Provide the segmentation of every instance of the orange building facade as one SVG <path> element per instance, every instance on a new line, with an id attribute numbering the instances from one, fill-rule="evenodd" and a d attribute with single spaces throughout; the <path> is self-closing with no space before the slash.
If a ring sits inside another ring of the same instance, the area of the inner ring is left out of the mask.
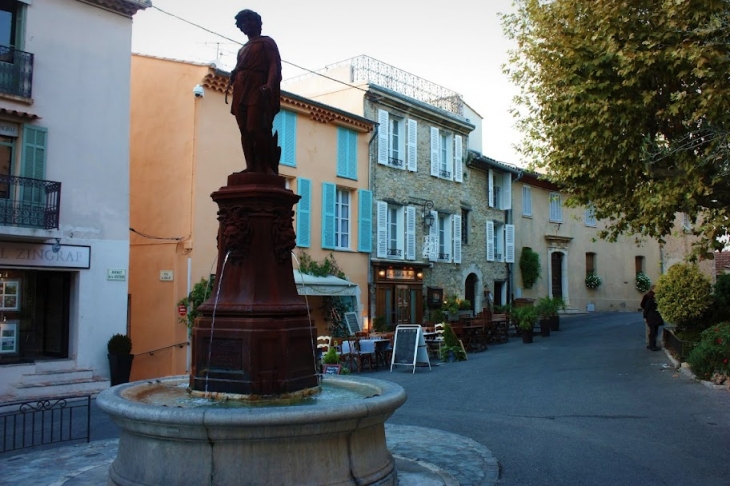
<path id="1" fill-rule="evenodd" d="M 177 303 L 190 292 L 195 283 L 215 272 L 217 221 L 217 208 L 209 195 L 226 184 L 227 176 L 245 167 L 238 128 L 223 97 L 229 75 L 213 66 L 135 55 L 132 59 L 131 96 L 132 103 L 130 201 L 131 225 L 129 282 L 131 335 L 137 355 L 133 365 L 132 380 L 186 373 L 188 364 L 187 327 L 178 312 Z M 374 123 L 362 117 L 286 92 L 281 93 L 281 110 L 275 121 L 282 153 L 279 171 L 287 180 L 287 187 L 303 198 L 295 207 L 296 253 L 305 252 L 314 260 L 321 261 L 331 254 L 351 284 L 356 284 L 358 291 L 352 301 L 352 309 L 361 315 L 368 308 L 367 291 L 369 258 L 372 247 L 372 196 L 369 190 L 369 149 Z M 327 333 L 327 327 L 319 308 L 321 297 L 307 297 L 318 334 Z"/>

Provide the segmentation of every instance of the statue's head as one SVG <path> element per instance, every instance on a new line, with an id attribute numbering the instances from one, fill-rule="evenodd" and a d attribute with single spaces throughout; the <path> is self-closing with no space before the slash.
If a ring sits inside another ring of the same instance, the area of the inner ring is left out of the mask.
<path id="1" fill-rule="evenodd" d="M 254 11 L 247 9 L 245 9 L 237 13 L 235 17 L 236 21 L 236 25 L 240 28 L 242 25 L 243 21 L 247 20 L 251 20 L 255 21 L 259 28 L 260 29 L 262 25 L 262 21 L 260 15 Z"/>

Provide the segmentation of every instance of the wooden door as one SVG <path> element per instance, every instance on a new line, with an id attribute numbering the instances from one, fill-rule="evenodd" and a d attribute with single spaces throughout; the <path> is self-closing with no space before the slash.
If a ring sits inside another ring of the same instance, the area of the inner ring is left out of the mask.
<path id="1" fill-rule="evenodd" d="M 552 277 L 551 281 L 552 293 L 552 297 L 561 297 L 561 299 L 563 295 L 562 288 L 562 265 L 564 254 L 559 252 L 553 252 L 551 255 L 551 269 Z"/>

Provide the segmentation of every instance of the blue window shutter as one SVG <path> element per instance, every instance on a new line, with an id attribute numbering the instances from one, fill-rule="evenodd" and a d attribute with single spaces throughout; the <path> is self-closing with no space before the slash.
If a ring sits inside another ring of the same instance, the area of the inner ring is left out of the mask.
<path id="1" fill-rule="evenodd" d="M 297 206 L 297 218 L 296 245 L 299 247 L 310 247 L 311 243 L 311 180 L 302 178 L 297 178 L 297 186 L 298 192 L 301 198 Z"/>
<path id="2" fill-rule="evenodd" d="M 357 180 L 357 133 L 351 130 L 340 127 L 338 127 L 337 148 L 337 176 Z"/>
<path id="3" fill-rule="evenodd" d="M 352 131 L 348 131 L 348 173 L 348 177 L 354 180 L 357 180 L 357 140 L 358 136 L 356 132 Z"/>
<path id="4" fill-rule="evenodd" d="M 335 245 L 335 210 L 336 188 L 335 184 L 324 182 L 322 184 L 322 249 L 334 249 Z"/>
<path id="5" fill-rule="evenodd" d="M 274 118 L 273 131 L 278 133 L 278 144 L 281 149 L 281 155 L 280 164 L 293 167 L 296 167 L 296 128 L 297 114 L 282 109 Z"/>
<path id="6" fill-rule="evenodd" d="M 348 164 L 347 163 L 348 151 L 347 130 L 341 127 L 338 127 L 337 141 L 338 145 L 337 150 L 337 176 L 342 177 L 347 177 Z"/>
<path id="7" fill-rule="evenodd" d="M 29 125 L 25 125 L 23 131 L 23 140 L 21 168 L 20 173 L 21 177 L 45 180 L 47 135 L 47 128 Z M 43 188 L 39 187 L 23 187 L 21 195 L 21 199 L 26 202 L 41 203 L 45 201 L 45 192 Z"/>
<path id="8" fill-rule="evenodd" d="M 363 252 L 372 252 L 372 191 L 360 189 L 358 192 L 359 196 L 358 204 L 359 210 L 358 241 L 358 251 Z"/>

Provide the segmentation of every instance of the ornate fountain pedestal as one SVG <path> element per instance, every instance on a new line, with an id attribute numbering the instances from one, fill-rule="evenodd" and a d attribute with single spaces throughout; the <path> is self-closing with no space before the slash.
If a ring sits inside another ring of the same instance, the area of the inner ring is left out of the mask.
<path id="1" fill-rule="evenodd" d="M 304 300 L 297 292 L 291 261 L 291 251 L 295 246 L 295 234 L 292 227 L 293 205 L 301 198 L 285 188 L 285 179 L 281 176 L 250 173 L 238 173 L 228 176 L 228 184 L 211 195 L 219 207 L 218 262 L 212 297 L 198 308 L 202 316 L 196 320 L 192 334 L 192 366 L 190 374 L 190 388 L 198 392 L 228 393 L 257 396 L 288 395 L 316 387 L 318 383 L 313 349 L 314 333 L 308 317 L 308 310 Z"/>

